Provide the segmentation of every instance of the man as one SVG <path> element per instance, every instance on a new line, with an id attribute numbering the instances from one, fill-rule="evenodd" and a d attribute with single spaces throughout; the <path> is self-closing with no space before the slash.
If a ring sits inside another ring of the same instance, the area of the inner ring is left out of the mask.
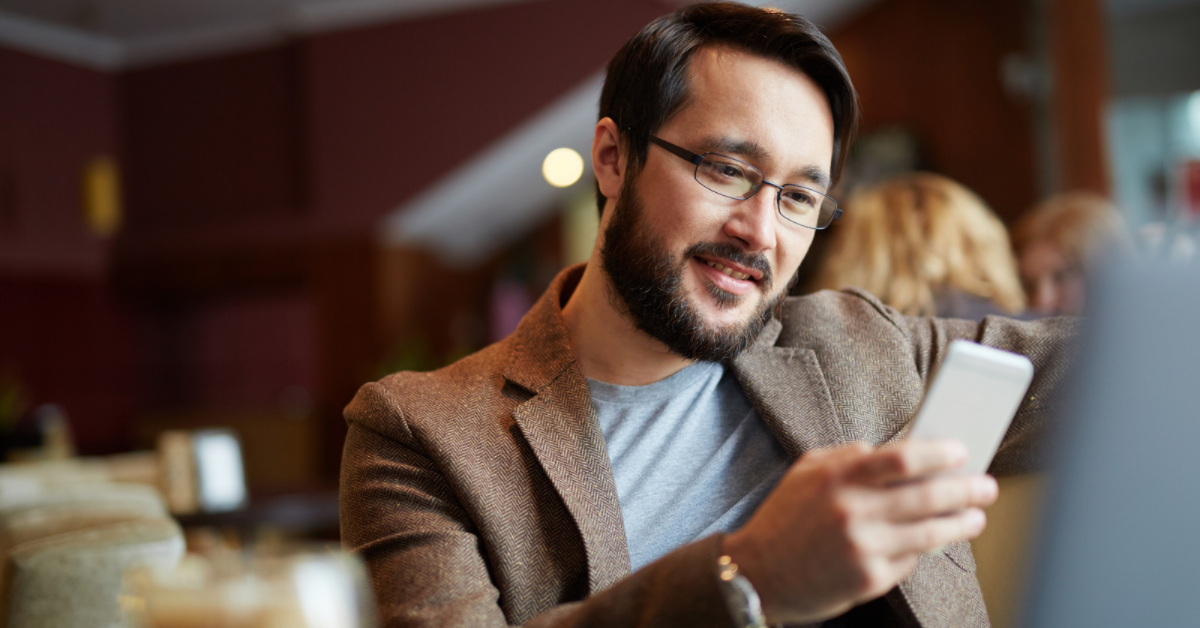
<path id="1" fill-rule="evenodd" d="M 858 118 L 856 98 L 840 58 L 824 36 L 801 17 L 721 2 L 689 6 L 646 27 L 617 53 L 609 67 L 592 152 L 602 211 L 601 234 L 589 263 L 562 272 L 511 337 L 436 373 L 400 373 L 363 388 L 345 411 L 350 427 L 342 466 L 343 543 L 367 558 L 386 625 L 716 626 L 830 622 L 842 625 L 982 626 L 988 623 L 967 540 L 980 532 L 997 487 L 991 477 L 945 475 L 963 462 L 966 451 L 956 443 L 901 441 L 928 378 L 952 338 L 967 338 L 1030 355 L 1039 373 L 992 470 L 1020 470 L 1034 459 L 1031 442 L 1067 361 L 1065 320 L 1033 325 L 998 319 L 976 322 L 905 318 L 863 292 L 824 293 L 800 299 L 783 298 L 814 236 L 837 215 L 824 193 L 838 174 Z"/>

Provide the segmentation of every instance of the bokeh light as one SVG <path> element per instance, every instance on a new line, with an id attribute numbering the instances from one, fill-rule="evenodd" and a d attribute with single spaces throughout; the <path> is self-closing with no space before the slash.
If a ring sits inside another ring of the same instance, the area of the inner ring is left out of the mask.
<path id="1" fill-rule="evenodd" d="M 570 148 L 563 148 L 554 149 L 546 157 L 543 163 L 542 170 L 545 179 L 553 186 L 563 188 L 570 186 L 577 182 L 582 175 L 584 168 L 584 161 L 578 152 Z"/>

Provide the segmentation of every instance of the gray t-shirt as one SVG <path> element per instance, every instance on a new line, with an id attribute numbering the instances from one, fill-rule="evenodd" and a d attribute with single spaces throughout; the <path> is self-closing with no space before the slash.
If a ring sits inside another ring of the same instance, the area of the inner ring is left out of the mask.
<path id="1" fill-rule="evenodd" d="M 697 362 L 663 380 L 644 386 L 623 386 L 588 380 L 614 474 L 634 571 L 684 544 L 717 532 L 729 532 L 743 525 L 789 467 L 788 456 L 762 421 L 731 372 L 718 363 Z"/>

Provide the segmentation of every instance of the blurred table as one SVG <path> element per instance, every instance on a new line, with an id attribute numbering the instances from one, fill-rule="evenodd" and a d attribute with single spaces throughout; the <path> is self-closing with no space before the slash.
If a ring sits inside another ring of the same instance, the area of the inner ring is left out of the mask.
<path id="1" fill-rule="evenodd" d="M 254 539 L 265 529 L 281 533 L 293 538 L 335 541 L 340 539 L 338 512 L 338 494 L 336 489 L 308 489 L 300 491 L 251 494 L 248 507 L 240 510 L 218 513 L 201 513 L 176 517 L 184 528 L 205 527 L 236 530 L 242 539 Z"/>

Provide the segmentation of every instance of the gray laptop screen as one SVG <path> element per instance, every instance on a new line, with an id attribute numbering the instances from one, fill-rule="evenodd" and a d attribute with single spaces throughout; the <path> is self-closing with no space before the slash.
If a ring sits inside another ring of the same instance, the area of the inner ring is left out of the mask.
<path id="1" fill-rule="evenodd" d="M 1025 626 L 1169 626 L 1200 625 L 1200 380 L 1200 267 L 1125 264 L 1112 269 L 1092 290 L 1091 311 L 1068 412 L 1056 441 L 1056 468 L 1046 500 L 1043 527 L 1032 566 Z"/>

